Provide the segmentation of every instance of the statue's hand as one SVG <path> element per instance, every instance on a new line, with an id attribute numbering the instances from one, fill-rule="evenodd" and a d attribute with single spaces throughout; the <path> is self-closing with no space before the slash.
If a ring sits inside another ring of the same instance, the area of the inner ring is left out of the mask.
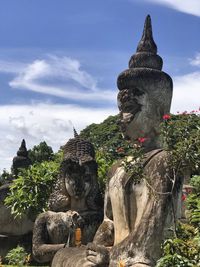
<path id="1" fill-rule="evenodd" d="M 107 247 L 103 246 L 97 245 L 93 243 L 89 243 L 86 248 L 86 255 L 87 261 L 91 263 L 91 266 L 105 267 L 108 266 L 109 262 L 109 251 L 105 248 Z"/>
<path id="2" fill-rule="evenodd" d="M 84 223 L 84 219 L 82 217 L 78 212 L 69 210 L 69 211 L 66 212 L 65 215 L 68 227 L 72 229 L 76 229 L 77 227 L 81 227 Z"/>

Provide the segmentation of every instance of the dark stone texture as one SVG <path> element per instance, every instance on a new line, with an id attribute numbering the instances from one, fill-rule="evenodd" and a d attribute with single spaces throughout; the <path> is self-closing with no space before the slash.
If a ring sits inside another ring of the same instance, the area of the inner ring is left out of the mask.
<path id="1" fill-rule="evenodd" d="M 80 138 L 74 128 L 74 138 L 69 140 L 65 146 L 63 146 L 64 158 L 60 168 L 60 173 L 56 182 L 52 193 L 49 199 L 49 207 L 50 211 L 40 214 L 37 218 L 34 226 L 33 235 L 33 255 L 38 262 L 47 262 L 51 261 L 55 253 L 65 245 L 70 246 L 75 246 L 74 238 L 76 229 L 80 227 L 82 235 L 81 243 L 86 244 L 92 241 L 98 227 L 102 221 L 103 217 L 102 206 L 102 200 L 97 179 L 97 164 L 95 160 L 95 154 L 93 145 L 88 141 Z M 64 250 L 71 251 L 71 249 L 67 248 Z"/>
<path id="2" fill-rule="evenodd" d="M 26 146 L 25 140 L 23 139 L 21 143 L 21 145 L 18 151 L 17 152 L 17 156 L 13 158 L 13 160 L 12 171 L 15 176 L 17 176 L 20 168 L 26 168 L 30 166 L 31 165 L 31 161 L 29 157 L 28 156 L 28 152 Z"/>
<path id="3" fill-rule="evenodd" d="M 157 47 L 153 39 L 152 28 L 151 22 L 151 18 L 150 15 L 148 15 L 145 20 L 145 22 L 142 37 L 137 47 L 137 52 L 150 52 L 154 54 L 157 54 Z"/>

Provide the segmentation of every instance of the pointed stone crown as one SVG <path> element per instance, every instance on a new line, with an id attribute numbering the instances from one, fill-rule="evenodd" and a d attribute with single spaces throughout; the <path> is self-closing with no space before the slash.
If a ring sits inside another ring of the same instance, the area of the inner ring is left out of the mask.
<path id="1" fill-rule="evenodd" d="M 143 33 L 140 41 L 137 47 L 136 54 L 134 54 L 131 58 L 129 62 L 129 68 L 148 68 L 160 70 L 162 69 L 163 62 L 161 57 L 157 54 L 157 47 L 154 41 L 153 37 L 151 19 L 150 15 L 148 15 L 145 20 Z"/>
<path id="2" fill-rule="evenodd" d="M 17 153 L 17 157 L 16 155 L 13 159 L 12 171 L 14 175 L 15 174 L 17 177 L 19 170 L 19 168 L 26 168 L 31 165 L 31 161 L 29 157 L 28 156 L 28 152 L 26 147 L 26 143 L 24 139 L 23 139 L 21 143 L 21 145 L 18 150 Z"/>
<path id="3" fill-rule="evenodd" d="M 21 143 L 21 147 L 20 145 L 18 152 L 17 150 L 17 156 L 24 157 L 28 157 L 28 152 L 26 147 L 26 143 L 24 139 L 23 139 Z"/>
<path id="4" fill-rule="evenodd" d="M 95 160 L 95 154 L 94 147 L 88 140 L 84 140 L 84 139 L 80 137 L 75 129 L 73 129 L 74 133 L 74 138 L 71 139 L 63 146 L 64 156 L 65 159 L 70 158 L 73 160 L 84 162 L 88 161 Z"/>

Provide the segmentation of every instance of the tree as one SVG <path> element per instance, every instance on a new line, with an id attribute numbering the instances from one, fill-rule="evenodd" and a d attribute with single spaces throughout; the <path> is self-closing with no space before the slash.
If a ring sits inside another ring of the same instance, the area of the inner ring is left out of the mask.
<path id="1" fill-rule="evenodd" d="M 39 144 L 40 145 L 35 145 L 32 149 L 28 150 L 28 154 L 30 159 L 31 159 L 32 164 L 37 163 L 39 163 L 43 161 L 48 161 L 53 160 L 54 156 L 54 154 L 52 149 L 49 145 L 48 147 L 47 143 L 44 141 Z"/>
<path id="2" fill-rule="evenodd" d="M 44 161 L 40 163 L 36 163 L 32 165 L 26 169 L 21 169 L 17 178 L 13 180 L 13 181 L 10 187 L 10 194 L 6 197 L 5 202 L 6 206 L 10 207 L 12 214 L 17 216 L 21 216 L 25 214 L 33 218 L 46 209 L 49 196 L 52 190 L 55 181 L 58 175 L 61 161 L 62 161 L 63 155 L 62 150 L 54 156 L 54 161 Z"/>

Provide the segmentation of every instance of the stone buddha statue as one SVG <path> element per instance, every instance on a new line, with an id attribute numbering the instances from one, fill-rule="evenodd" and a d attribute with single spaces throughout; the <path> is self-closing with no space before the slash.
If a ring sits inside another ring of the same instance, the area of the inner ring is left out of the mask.
<path id="1" fill-rule="evenodd" d="M 79 137 L 74 129 L 75 137 L 69 140 L 65 146 L 63 146 L 64 155 L 64 159 L 61 165 L 60 174 L 56 183 L 53 191 L 49 199 L 49 211 L 43 213 L 39 215 L 35 222 L 33 233 L 33 254 L 36 260 L 40 262 L 47 262 L 51 261 L 55 253 L 61 248 L 65 246 L 75 246 L 75 232 L 77 228 L 81 228 L 82 244 L 86 244 L 92 241 L 96 231 L 103 218 L 102 205 L 102 201 L 98 183 L 97 180 L 97 164 L 95 160 L 95 154 L 93 145 L 90 142 Z"/>
<path id="2" fill-rule="evenodd" d="M 178 212 L 179 194 L 181 191 L 182 177 L 176 177 L 175 181 L 169 163 L 169 157 L 168 153 L 160 148 L 159 139 L 159 125 L 162 120 L 163 115 L 169 113 L 171 102 L 173 85 L 170 76 L 162 71 L 162 61 L 161 57 L 157 55 L 157 47 L 153 39 L 151 21 L 149 14 L 145 22 L 142 38 L 138 45 L 136 53 L 131 58 L 129 62 L 129 68 L 121 73 L 118 78 L 117 83 L 119 90 L 118 99 L 118 103 L 121 119 L 121 127 L 125 138 L 129 139 L 133 145 L 138 142 L 138 138 L 142 137 L 145 141 L 143 145 L 144 154 L 143 167 L 144 178 L 135 183 L 134 178 L 134 174 L 127 173 L 121 162 L 117 162 L 110 170 L 105 194 L 104 209 L 104 219 L 96 233 L 93 242 L 87 245 L 87 247 L 79 249 L 73 248 L 68 252 L 65 248 L 59 251 L 55 256 L 52 262 L 52 267 L 56 267 L 61 266 L 66 267 L 77 266 L 92 267 L 90 266 L 115 267 L 120 264 L 127 267 L 154 267 L 161 253 L 161 246 L 165 233 L 165 228 L 172 225 L 172 210 Z"/>
<path id="3" fill-rule="evenodd" d="M 21 168 L 26 168 L 30 166 L 31 165 L 31 161 L 28 155 L 28 152 L 26 147 L 26 143 L 24 139 L 23 139 L 19 148 L 17 152 L 17 157 L 16 155 L 13 159 L 12 172 L 16 177 L 18 175 L 20 167 Z"/>

